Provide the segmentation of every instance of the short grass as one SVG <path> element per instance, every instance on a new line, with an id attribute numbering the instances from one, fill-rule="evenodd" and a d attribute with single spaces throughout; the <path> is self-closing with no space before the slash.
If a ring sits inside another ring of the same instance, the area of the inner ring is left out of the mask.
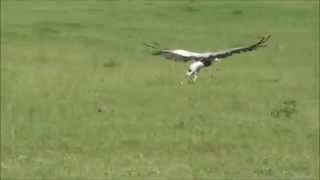
<path id="1" fill-rule="evenodd" d="M 319 3 L 315 1 L 184 1 L 119 1 L 15 0 L 1 0 L 1 178 L 21 179 L 76 178 L 168 179 L 173 178 L 193 179 L 214 178 L 218 179 L 277 178 L 318 178 L 319 160 L 319 93 L 319 61 L 319 17 Z M 268 47 L 252 53 L 234 56 L 225 61 L 203 70 L 196 84 L 179 85 L 189 64 L 171 62 L 151 55 L 149 50 L 142 46 L 143 42 L 155 41 L 168 48 L 180 48 L 198 51 L 212 51 L 252 43 L 265 34 L 273 35 Z"/>

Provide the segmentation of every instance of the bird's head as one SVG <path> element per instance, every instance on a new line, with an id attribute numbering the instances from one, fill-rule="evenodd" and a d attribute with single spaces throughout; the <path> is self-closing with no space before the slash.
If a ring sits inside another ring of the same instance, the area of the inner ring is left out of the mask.
<path id="1" fill-rule="evenodd" d="M 187 73 L 186 71 L 186 76 L 188 76 L 188 77 L 192 75 L 192 73 L 193 73 L 191 69 L 188 69 Z"/>

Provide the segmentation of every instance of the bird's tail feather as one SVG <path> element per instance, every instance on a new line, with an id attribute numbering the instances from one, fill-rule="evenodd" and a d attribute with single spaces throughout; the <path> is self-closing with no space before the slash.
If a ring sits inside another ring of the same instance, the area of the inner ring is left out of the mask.
<path id="1" fill-rule="evenodd" d="M 155 46 L 150 44 L 144 43 L 142 44 L 145 45 L 147 47 L 149 47 L 153 49 L 157 49 L 159 48 Z"/>
<path id="2" fill-rule="evenodd" d="M 149 43 L 143 42 L 143 46 L 144 45 L 147 47 L 155 49 L 160 49 L 159 45 L 160 47 L 160 44 L 158 42 L 152 41 Z"/>
<path id="3" fill-rule="evenodd" d="M 149 43 L 143 42 L 143 45 L 149 48 L 152 48 L 152 55 L 160 55 L 162 52 L 161 48 L 159 47 L 160 45 L 159 43 L 152 41 L 150 42 L 152 43 Z"/>

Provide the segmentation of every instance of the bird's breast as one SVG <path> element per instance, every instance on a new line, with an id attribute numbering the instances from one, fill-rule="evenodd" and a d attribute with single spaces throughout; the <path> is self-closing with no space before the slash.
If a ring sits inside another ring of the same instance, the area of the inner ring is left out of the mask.
<path id="1" fill-rule="evenodd" d="M 205 66 L 203 62 L 199 61 L 197 61 L 193 63 L 190 65 L 190 70 L 193 71 L 198 71 L 203 67 Z"/>

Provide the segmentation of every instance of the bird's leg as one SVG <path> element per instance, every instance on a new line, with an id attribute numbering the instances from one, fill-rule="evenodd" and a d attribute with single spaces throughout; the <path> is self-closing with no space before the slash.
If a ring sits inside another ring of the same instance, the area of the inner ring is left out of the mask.
<path id="1" fill-rule="evenodd" d="M 184 83 L 187 79 L 183 79 L 180 83 L 180 85 L 183 85 Z"/>
<path id="2" fill-rule="evenodd" d="M 194 82 L 195 74 L 193 72 L 191 75 L 187 77 L 187 82 L 190 83 Z"/>
<path id="3" fill-rule="evenodd" d="M 180 82 L 181 85 L 185 84 L 183 83 L 186 82 L 190 83 L 192 79 L 193 75 L 194 77 L 194 71 L 193 73 L 190 69 L 186 72 L 185 77 L 185 79 Z"/>
<path id="4" fill-rule="evenodd" d="M 191 78 L 192 74 L 186 74 L 185 78 L 179 83 L 182 85 L 186 82 L 190 82 L 191 80 Z"/>
<path id="5" fill-rule="evenodd" d="M 195 82 L 198 76 L 197 77 L 197 73 L 194 73 L 192 81 Z"/>

